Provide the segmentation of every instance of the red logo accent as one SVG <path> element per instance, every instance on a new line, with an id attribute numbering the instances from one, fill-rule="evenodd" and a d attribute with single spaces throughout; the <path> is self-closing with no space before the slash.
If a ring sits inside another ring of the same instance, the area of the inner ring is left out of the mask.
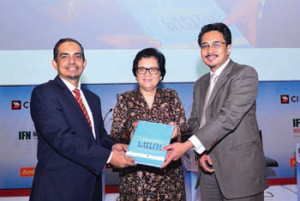
<path id="1" fill-rule="evenodd" d="M 296 167 L 296 158 L 290 158 L 290 167 Z"/>
<path id="2" fill-rule="evenodd" d="M 293 133 L 300 133 L 300 128 L 294 128 L 293 131 Z"/>
<path id="3" fill-rule="evenodd" d="M 281 104 L 289 104 L 289 95 L 281 95 Z"/>
<path id="4" fill-rule="evenodd" d="M 20 169 L 20 177 L 32 177 L 34 176 L 35 168 L 36 167 L 23 167 L 21 168 Z"/>
<path id="5" fill-rule="evenodd" d="M 11 109 L 14 110 L 21 110 L 21 101 L 19 100 L 12 100 L 11 103 Z"/>

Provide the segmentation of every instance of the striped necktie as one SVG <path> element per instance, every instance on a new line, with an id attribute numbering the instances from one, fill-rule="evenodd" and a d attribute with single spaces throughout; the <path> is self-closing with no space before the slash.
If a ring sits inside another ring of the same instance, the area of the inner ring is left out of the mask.
<path id="1" fill-rule="evenodd" d="M 86 109 L 83 103 L 81 98 L 79 89 L 74 89 L 73 91 L 75 95 L 75 99 L 76 99 L 81 109 L 84 114 L 89 125 L 92 130 L 92 125 L 88 114 Z"/>

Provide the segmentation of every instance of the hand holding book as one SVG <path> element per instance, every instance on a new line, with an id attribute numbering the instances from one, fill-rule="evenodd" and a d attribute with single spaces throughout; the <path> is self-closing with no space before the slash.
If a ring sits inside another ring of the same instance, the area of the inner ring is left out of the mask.
<path id="1" fill-rule="evenodd" d="M 137 126 L 132 137 L 132 139 L 128 147 L 128 151 L 126 155 L 134 158 L 136 163 L 155 167 L 159 167 L 163 164 L 166 155 L 166 151 L 160 150 L 165 146 L 169 144 L 173 134 L 177 136 L 178 131 L 173 132 L 175 126 L 171 125 L 156 123 L 144 121 L 139 121 Z"/>
<path id="2" fill-rule="evenodd" d="M 171 139 L 173 139 L 177 138 L 180 134 L 180 130 L 179 126 L 177 126 L 175 122 L 172 122 L 167 125 L 174 126 L 174 128 Z"/>

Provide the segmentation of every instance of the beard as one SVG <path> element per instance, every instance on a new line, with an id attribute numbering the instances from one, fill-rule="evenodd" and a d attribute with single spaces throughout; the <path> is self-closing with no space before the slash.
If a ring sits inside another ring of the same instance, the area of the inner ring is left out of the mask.
<path id="1" fill-rule="evenodd" d="M 71 76 L 67 76 L 68 79 L 73 80 L 78 80 L 80 76 L 78 75 L 69 75 Z"/>

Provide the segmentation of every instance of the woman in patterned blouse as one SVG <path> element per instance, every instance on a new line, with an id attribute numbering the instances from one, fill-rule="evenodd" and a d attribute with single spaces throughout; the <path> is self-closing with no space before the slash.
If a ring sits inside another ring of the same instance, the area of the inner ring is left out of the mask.
<path id="1" fill-rule="evenodd" d="M 133 131 L 138 120 L 143 120 L 153 122 L 175 125 L 177 132 L 173 132 L 172 141 L 180 141 L 182 135 L 187 129 L 185 113 L 181 102 L 175 90 L 164 88 L 158 88 L 158 84 L 162 81 L 166 73 L 165 66 L 165 58 L 163 54 L 156 49 L 152 48 L 147 48 L 139 51 L 133 62 L 133 66 L 132 71 L 138 83 L 138 89 L 126 92 L 122 94 L 118 97 L 117 103 L 114 109 L 112 126 L 110 135 L 115 142 L 129 144 Z M 119 175 L 120 186 L 119 187 L 121 201 L 151 201 L 156 200 L 185 201 L 185 191 L 183 173 L 181 161 L 179 160 L 173 162 L 163 169 L 140 165 L 120 170 Z"/>

